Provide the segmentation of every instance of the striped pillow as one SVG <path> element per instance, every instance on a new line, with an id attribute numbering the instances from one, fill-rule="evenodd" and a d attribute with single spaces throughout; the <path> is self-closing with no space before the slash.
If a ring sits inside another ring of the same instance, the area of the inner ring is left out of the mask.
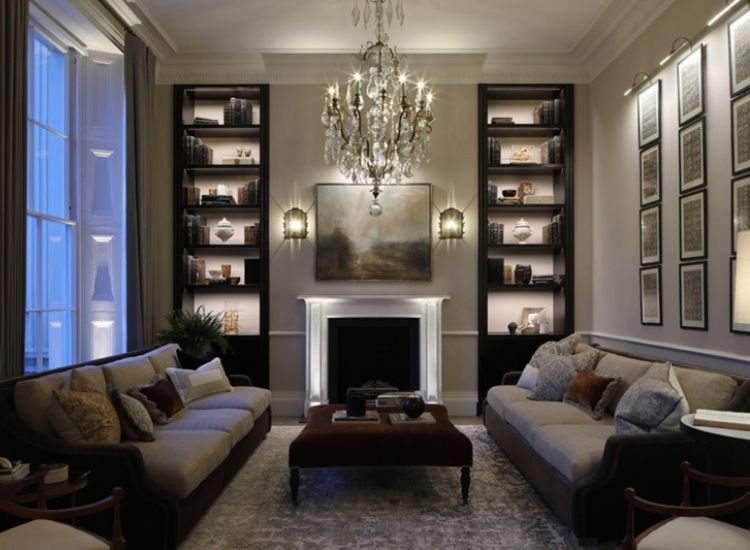
<path id="1" fill-rule="evenodd" d="M 215 358 L 195 370 L 175 368 L 171 367 L 166 369 L 167 374 L 177 390 L 184 404 L 212 394 L 230 391 L 233 389 L 225 373 L 219 358 Z"/>

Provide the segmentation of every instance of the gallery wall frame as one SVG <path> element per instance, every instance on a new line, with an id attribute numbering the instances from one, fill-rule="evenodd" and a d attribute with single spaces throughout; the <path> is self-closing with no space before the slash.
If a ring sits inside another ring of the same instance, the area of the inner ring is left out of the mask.
<path id="1" fill-rule="evenodd" d="M 662 297 L 661 274 L 661 265 L 640 268 L 640 299 L 641 325 L 662 325 Z"/>
<path id="2" fill-rule="evenodd" d="M 705 64 L 705 45 L 701 44 L 677 64 L 678 104 L 678 125 L 683 126 L 699 116 L 703 115 L 705 107 L 704 88 Z"/>
<path id="3" fill-rule="evenodd" d="M 685 193 L 707 185 L 705 125 L 705 116 L 679 130 L 679 177 L 680 193 Z"/>
<path id="4" fill-rule="evenodd" d="M 732 20 L 728 24 L 729 61 L 730 69 L 730 92 L 733 97 L 750 88 L 750 38 L 750 11 L 746 11 Z"/>
<path id="5" fill-rule="evenodd" d="M 750 229 L 750 175 L 732 179 L 731 208 L 732 217 L 731 215 L 732 254 L 736 254 L 736 247 L 737 233 L 743 230 Z"/>
<path id="6" fill-rule="evenodd" d="M 661 149 L 659 142 L 640 151 L 640 176 L 641 206 L 646 206 L 660 201 L 662 185 L 661 182 Z"/>
<path id="7" fill-rule="evenodd" d="M 680 209 L 680 232 L 680 257 L 681 261 L 702 259 L 707 257 L 707 196 L 706 191 L 702 190 L 691 194 L 681 196 L 679 201 Z"/>
<path id="8" fill-rule="evenodd" d="M 642 148 L 661 138 L 661 80 L 657 79 L 655 82 L 647 87 L 638 94 L 638 127 L 639 147 Z"/>
<path id="9" fill-rule="evenodd" d="M 700 330 L 704 331 L 708 330 L 708 304 L 707 281 L 707 261 L 702 261 L 679 264 L 680 311 L 680 325 L 682 329 Z"/>
<path id="10" fill-rule="evenodd" d="M 732 170 L 735 175 L 750 170 L 750 92 L 733 99 L 731 103 L 731 130 L 732 152 Z"/>
<path id="11" fill-rule="evenodd" d="M 661 263 L 661 204 L 640 209 L 640 252 L 641 266 Z"/>

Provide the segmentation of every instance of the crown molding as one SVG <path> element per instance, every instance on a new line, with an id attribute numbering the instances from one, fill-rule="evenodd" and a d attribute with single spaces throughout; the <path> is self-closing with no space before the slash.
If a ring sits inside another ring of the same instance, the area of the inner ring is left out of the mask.
<path id="1" fill-rule="evenodd" d="M 41 32 L 51 34 L 54 39 L 59 42 L 67 48 L 71 48 L 80 54 L 85 56 L 88 55 L 88 45 L 82 41 L 72 32 L 68 29 L 66 25 L 41 6 L 32 0 L 29 4 L 29 13 L 32 25 L 37 26 Z"/>
<path id="2" fill-rule="evenodd" d="M 125 37 L 126 29 L 121 21 L 112 13 L 98 0 L 69 0 L 72 6 L 82 14 L 100 31 L 120 49 L 124 51 Z"/>

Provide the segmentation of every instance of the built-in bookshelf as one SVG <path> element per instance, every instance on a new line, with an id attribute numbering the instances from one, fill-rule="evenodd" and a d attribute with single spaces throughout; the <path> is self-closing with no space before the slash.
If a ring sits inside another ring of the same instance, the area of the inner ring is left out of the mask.
<path id="1" fill-rule="evenodd" d="M 268 104 L 268 85 L 202 85 L 174 85 L 174 307 L 193 311 L 200 307 L 223 316 L 231 351 L 221 357 L 227 372 L 248 374 L 255 385 L 269 387 L 268 343 L 268 203 L 269 199 Z"/>
<path id="2" fill-rule="evenodd" d="M 500 383 L 505 372 L 523 369 L 536 348 L 545 341 L 558 339 L 573 331 L 573 147 L 573 85 L 501 85 L 481 84 L 479 88 L 479 212 L 484 228 L 479 238 L 478 337 L 478 412 L 489 388 Z M 537 312 L 542 309 L 540 326 L 522 326 L 524 308 Z M 532 234 L 523 240 L 514 236 L 513 229 L 517 225 L 530 227 Z M 515 334 L 510 334 L 508 324 L 514 321 L 518 326 Z M 525 268 L 516 266 L 531 266 L 531 280 Z"/>

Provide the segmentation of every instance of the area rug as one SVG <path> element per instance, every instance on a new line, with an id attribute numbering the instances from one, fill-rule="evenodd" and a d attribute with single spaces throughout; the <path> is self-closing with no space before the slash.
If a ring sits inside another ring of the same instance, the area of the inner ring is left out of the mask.
<path id="1" fill-rule="evenodd" d="M 179 550 L 259 549 L 509 549 L 557 549 L 578 548 L 574 536 L 559 521 L 499 449 L 482 426 L 458 426 L 473 442 L 474 458 L 469 504 L 464 505 L 461 500 L 458 468 L 333 468 L 302 470 L 298 507 L 290 502 L 287 461 L 289 444 L 301 430 L 300 426 L 274 426 L 266 439 L 182 544 Z"/>

